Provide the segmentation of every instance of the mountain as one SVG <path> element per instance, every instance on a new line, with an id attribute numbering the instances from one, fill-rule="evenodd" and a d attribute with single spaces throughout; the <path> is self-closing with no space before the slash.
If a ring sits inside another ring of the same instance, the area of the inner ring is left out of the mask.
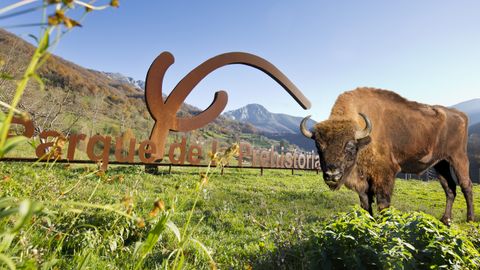
<path id="1" fill-rule="evenodd" d="M 266 108 L 259 104 L 250 104 L 238 109 L 226 112 L 222 115 L 230 119 L 250 124 L 267 137 L 276 140 L 284 140 L 292 144 L 297 145 L 306 150 L 314 150 L 315 148 L 313 141 L 304 137 L 300 132 L 299 128 L 302 117 L 291 116 L 286 114 L 274 113 L 269 112 Z M 314 126 L 315 122 L 310 119 L 307 123 L 308 127 Z"/>
<path id="2" fill-rule="evenodd" d="M 281 133 L 294 134 L 299 133 L 299 124 L 303 118 L 292 116 L 285 114 L 273 113 L 269 112 L 266 108 L 259 104 L 250 104 L 241 108 L 223 113 L 223 115 L 228 118 L 253 125 L 255 127 L 260 131 L 266 133 Z M 312 125 L 316 122 L 310 119 L 307 125 Z"/>
<path id="3" fill-rule="evenodd" d="M 120 73 L 107 72 L 103 72 L 103 74 L 104 74 L 111 79 L 120 83 L 125 83 L 129 84 L 138 89 L 144 91 L 145 87 L 145 81 L 141 80 L 135 80 L 134 78 L 126 76 Z"/>
<path id="4" fill-rule="evenodd" d="M 474 99 L 462 102 L 458 104 L 452 106 L 452 107 L 464 112 L 468 115 L 469 119 L 469 125 L 472 126 L 478 123 L 480 123 L 480 98 L 476 99 Z"/>
<path id="5" fill-rule="evenodd" d="M 468 153 L 470 164 L 470 176 L 473 182 L 480 182 L 480 98 L 478 99 L 474 99 L 462 102 L 452 106 L 452 107 L 457 109 L 466 113 L 469 119 L 468 142 Z"/>

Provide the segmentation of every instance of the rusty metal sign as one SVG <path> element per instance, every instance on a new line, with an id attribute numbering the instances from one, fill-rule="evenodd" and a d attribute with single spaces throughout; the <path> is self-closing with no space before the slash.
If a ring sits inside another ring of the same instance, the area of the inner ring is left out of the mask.
<path id="1" fill-rule="evenodd" d="M 209 107 L 197 115 L 189 118 L 178 118 L 177 113 L 186 98 L 201 80 L 217 69 L 227 65 L 238 64 L 246 65 L 261 70 L 282 86 L 302 108 L 309 109 L 311 105 L 309 101 L 293 83 L 279 70 L 272 64 L 264 59 L 248 53 L 234 52 L 218 55 L 202 63 L 181 79 L 168 97 L 164 101 L 163 94 L 163 81 L 166 71 L 175 62 L 172 54 L 168 52 L 162 52 L 153 62 L 148 71 L 146 79 L 145 99 L 148 110 L 155 122 L 149 139 L 141 141 L 138 145 L 135 137 L 130 140 L 127 152 L 123 148 L 123 138 L 117 137 L 114 144 L 111 136 L 95 135 L 89 138 L 84 134 L 73 134 L 67 137 L 57 131 L 49 130 L 42 132 L 38 135 L 42 142 L 36 146 L 35 153 L 39 160 L 51 160 L 71 162 L 80 161 L 75 159 L 75 151 L 78 144 L 83 140 L 86 144 L 86 153 L 91 162 L 101 162 L 101 168 L 105 170 L 110 162 L 110 149 L 115 148 L 115 164 L 134 164 L 135 155 L 136 151 L 141 164 L 157 164 L 164 159 L 166 147 L 165 143 L 170 131 L 177 131 L 186 132 L 203 127 L 219 116 L 226 106 L 228 99 L 228 94 L 224 91 L 216 92 L 213 101 Z M 242 167 L 246 160 L 253 167 L 315 169 L 319 167 L 319 157 L 311 153 L 296 152 L 290 153 L 282 151 L 277 152 L 274 148 L 268 149 L 254 149 L 248 142 L 240 142 L 240 149 L 237 166 Z M 193 165 L 199 165 L 205 154 L 201 145 L 190 144 L 186 148 L 186 139 L 184 136 L 181 141 L 171 144 L 168 151 L 168 158 L 171 164 L 183 164 L 187 162 Z M 34 124 L 31 120 L 15 117 L 11 124 L 23 126 L 24 130 L 22 135 L 28 138 L 32 138 L 34 134 Z M 213 140 L 211 152 L 216 153 L 218 142 Z M 68 144 L 65 159 L 63 155 L 63 145 Z M 15 160 L 10 157 L 2 160 Z M 101 144 L 101 152 L 97 151 Z"/>
<path id="2" fill-rule="evenodd" d="M 167 70 L 174 62 L 174 56 L 168 52 L 163 52 L 154 60 L 147 73 L 145 94 L 147 107 L 155 123 L 150 136 L 150 140 L 156 145 L 156 150 L 154 154 L 155 160 L 162 160 L 164 156 L 165 142 L 168 135 L 169 131 L 178 131 L 185 132 L 197 129 L 202 127 L 209 123 L 219 116 L 226 106 L 228 99 L 228 94 L 224 91 L 219 91 L 215 93 L 214 99 L 210 106 L 199 114 L 190 118 L 178 118 L 176 114 L 182 104 L 187 97 L 198 83 L 209 74 L 220 67 L 233 64 L 241 64 L 253 67 L 262 71 L 268 75 L 278 83 L 305 109 L 309 109 L 311 105 L 309 101 L 295 85 L 279 70 L 274 65 L 262 58 L 251 54 L 239 52 L 234 52 L 222 54 L 209 59 L 198 66 L 183 78 L 175 87 L 165 101 L 163 99 L 163 82 L 164 76 Z"/>

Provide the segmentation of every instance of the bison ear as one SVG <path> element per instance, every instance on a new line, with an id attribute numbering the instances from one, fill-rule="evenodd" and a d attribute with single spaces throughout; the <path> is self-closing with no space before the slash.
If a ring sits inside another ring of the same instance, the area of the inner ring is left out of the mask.
<path id="1" fill-rule="evenodd" d="M 364 147 L 370 143 L 371 141 L 371 137 L 369 136 L 367 136 L 363 138 L 357 140 L 357 145 L 358 149 L 360 149 Z"/>

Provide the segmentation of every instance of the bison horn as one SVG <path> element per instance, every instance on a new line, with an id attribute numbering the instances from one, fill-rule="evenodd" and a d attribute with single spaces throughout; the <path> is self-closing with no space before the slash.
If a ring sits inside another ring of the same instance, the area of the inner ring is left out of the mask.
<path id="1" fill-rule="evenodd" d="M 362 139 L 369 136 L 372 130 L 372 126 L 371 122 L 368 117 L 364 114 L 363 113 L 359 113 L 359 114 L 364 120 L 366 124 L 366 125 L 365 129 L 361 130 L 355 132 L 355 139 L 358 140 Z"/>
<path id="2" fill-rule="evenodd" d="M 300 124 L 300 129 L 303 135 L 308 138 L 313 138 L 313 135 L 311 131 L 306 128 L 306 124 L 307 120 L 312 116 L 310 115 L 304 118 L 303 118 Z"/>

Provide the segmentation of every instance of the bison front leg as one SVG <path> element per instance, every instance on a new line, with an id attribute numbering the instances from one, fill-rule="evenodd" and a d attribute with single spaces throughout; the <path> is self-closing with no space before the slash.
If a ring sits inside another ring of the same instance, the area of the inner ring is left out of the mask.
<path id="1" fill-rule="evenodd" d="M 387 177 L 385 177 L 383 181 L 379 181 L 375 183 L 375 188 L 376 200 L 378 211 L 380 211 L 386 208 L 390 207 L 391 201 L 391 197 L 393 192 L 394 182 L 394 175 L 390 175 Z"/>
<path id="2" fill-rule="evenodd" d="M 361 207 L 367 211 L 373 216 L 372 203 L 373 205 L 373 193 L 371 192 L 360 192 L 359 195 Z"/>

